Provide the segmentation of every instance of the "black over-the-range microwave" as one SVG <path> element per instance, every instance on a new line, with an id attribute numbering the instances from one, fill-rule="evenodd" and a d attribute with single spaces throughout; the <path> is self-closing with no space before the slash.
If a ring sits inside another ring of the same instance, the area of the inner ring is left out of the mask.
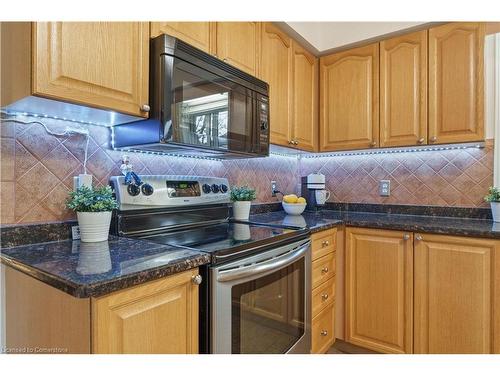
<path id="1" fill-rule="evenodd" d="M 118 125 L 113 128 L 112 144 L 115 149 L 157 152 L 169 154 L 187 154 L 212 158 L 236 158 L 261 157 L 269 155 L 269 88 L 268 84 L 174 37 L 164 34 L 151 40 L 150 67 L 150 119 Z"/>

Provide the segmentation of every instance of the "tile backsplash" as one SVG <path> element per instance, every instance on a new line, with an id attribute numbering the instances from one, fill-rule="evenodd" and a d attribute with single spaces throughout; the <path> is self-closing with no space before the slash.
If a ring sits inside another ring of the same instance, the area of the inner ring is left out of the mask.
<path id="1" fill-rule="evenodd" d="M 132 153 L 128 153 L 135 170 L 140 174 L 165 174 L 208 175 L 227 177 L 232 185 L 248 185 L 257 188 L 257 201 L 261 203 L 276 202 L 277 198 L 270 195 L 270 181 L 275 179 L 281 192 L 298 192 L 300 180 L 299 176 L 314 172 L 325 173 L 331 195 L 330 201 L 358 203 L 423 204 L 430 205 L 473 207 L 485 206 L 482 198 L 493 180 L 493 150 L 490 145 L 482 149 L 474 149 L 354 156 L 339 156 L 324 158 L 297 158 L 273 155 L 268 158 L 220 161 Z M 75 215 L 66 209 L 64 203 L 73 183 L 72 177 L 83 172 L 85 136 L 79 135 L 60 137 L 49 135 L 40 124 L 19 124 L 3 119 L 1 126 L 1 224 L 43 222 L 73 219 Z M 122 152 L 110 150 L 109 129 L 89 125 L 90 136 L 86 169 L 92 175 L 96 185 L 105 185 L 111 175 L 118 175 Z M 380 179 L 391 179 L 391 197 L 378 197 L 378 183 Z M 42 120 L 51 130 L 59 132 L 74 124 L 62 121 Z M 31 121 L 36 119 L 25 117 L 20 120 Z"/>
<path id="2" fill-rule="evenodd" d="M 338 156 L 326 158 L 303 158 L 299 163 L 300 175 L 306 175 L 315 171 L 326 175 L 327 187 L 331 192 L 330 201 L 356 203 L 395 204 L 471 207 L 484 207 L 488 205 L 482 200 L 488 189 L 493 183 L 493 147 L 488 141 L 486 147 L 449 150 L 360 155 Z M 391 180 L 391 194 L 388 198 L 379 196 L 378 186 L 379 180 Z"/>

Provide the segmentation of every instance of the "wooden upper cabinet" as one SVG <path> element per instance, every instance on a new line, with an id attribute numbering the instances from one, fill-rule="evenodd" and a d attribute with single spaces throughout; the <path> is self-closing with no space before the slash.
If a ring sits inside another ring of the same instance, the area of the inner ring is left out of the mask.
<path id="1" fill-rule="evenodd" d="M 484 140 L 484 107 L 483 103 L 484 89 L 484 23 L 451 23 L 429 29 L 429 143 L 446 143 L 476 141 Z"/>
<path id="2" fill-rule="evenodd" d="M 100 354 L 194 354 L 198 352 L 198 285 L 193 284 L 192 277 L 198 273 L 197 268 L 184 272 L 98 298 L 92 300 L 92 352 Z"/>
<path id="3" fill-rule="evenodd" d="M 385 230 L 358 228 L 346 228 L 346 258 L 345 269 L 346 291 L 346 307 L 345 338 L 348 342 L 380 352 L 389 353 L 412 353 L 413 337 L 413 246 L 412 233 Z"/>
<path id="4" fill-rule="evenodd" d="M 296 147 L 302 150 L 314 152 L 318 150 L 318 59 L 306 50 L 296 42 L 292 40 L 293 62 L 293 99 L 292 132 L 292 137 L 298 143 Z"/>
<path id="5" fill-rule="evenodd" d="M 424 234 L 415 234 L 415 326 L 414 330 L 415 340 L 415 353 L 453 354 L 500 353 L 500 241 L 495 240 Z"/>
<path id="6" fill-rule="evenodd" d="M 254 76 L 257 75 L 260 55 L 260 22 L 217 22 L 216 27 L 216 53 L 217 57 L 230 64 Z"/>
<path id="7" fill-rule="evenodd" d="M 270 108 L 270 142 L 277 145 L 290 146 L 291 138 L 292 105 L 293 87 L 293 66 L 292 39 L 277 27 L 270 23 L 264 23 L 262 26 L 262 41 L 261 46 L 262 50 L 260 78 L 269 84 Z"/>
<path id="8" fill-rule="evenodd" d="M 357 48 L 323 57 L 320 60 L 320 151 L 330 151 L 350 149 L 361 149 L 379 146 L 379 44 L 375 43 L 364 47 Z"/>
<path id="9" fill-rule="evenodd" d="M 109 109 L 133 115 L 147 117 L 147 112 L 141 112 L 141 106 L 148 104 L 149 60 L 149 24 L 138 22 L 42 22 L 33 24 L 33 48 L 34 52 L 33 63 L 32 88 L 35 95 L 101 108 Z"/>
<path id="10" fill-rule="evenodd" d="M 424 30 L 380 42 L 380 146 L 384 147 L 427 144 L 427 31 Z"/>
<path id="11" fill-rule="evenodd" d="M 151 37 L 155 37 L 161 34 L 167 34 L 175 37 L 208 53 L 212 53 L 213 48 L 211 34 L 212 22 L 151 22 L 150 26 L 151 28 Z"/>

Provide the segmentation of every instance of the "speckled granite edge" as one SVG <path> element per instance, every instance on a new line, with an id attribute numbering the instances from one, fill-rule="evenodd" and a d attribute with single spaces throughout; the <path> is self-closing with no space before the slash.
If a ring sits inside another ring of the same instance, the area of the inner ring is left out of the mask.
<path id="1" fill-rule="evenodd" d="M 54 287 L 66 293 L 78 298 L 98 297 L 120 290 L 177 273 L 185 271 L 210 263 L 211 259 L 209 254 L 200 253 L 198 256 L 178 260 L 174 263 L 146 270 L 109 281 L 86 285 L 78 285 L 69 281 L 47 273 L 34 267 L 28 266 L 14 260 L 4 255 L 0 258 L 2 263 L 38 280 Z"/>
<path id="2" fill-rule="evenodd" d="M 36 224 L 12 225 L 4 225 L 0 226 L 0 247 L 10 247 L 44 242 L 59 241 L 71 239 L 71 226 L 78 225 L 76 221 L 69 221 L 67 222 L 56 222 Z"/>
<path id="3" fill-rule="evenodd" d="M 347 203 L 329 202 L 325 205 L 324 209 L 328 210 L 343 211 L 392 214 L 430 216 L 479 219 L 490 220 L 492 219 L 491 210 L 490 208 L 478 208 L 456 207 L 432 206 L 406 205 L 375 204 L 359 203 Z"/>

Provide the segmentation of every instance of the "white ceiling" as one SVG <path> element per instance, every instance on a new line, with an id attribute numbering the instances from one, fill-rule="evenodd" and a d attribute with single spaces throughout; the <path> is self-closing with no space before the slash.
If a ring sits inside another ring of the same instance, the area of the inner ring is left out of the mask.
<path id="1" fill-rule="evenodd" d="M 411 28 L 422 24 L 426 22 L 286 22 L 292 28 L 320 52 L 383 35 L 401 30 Z"/>

